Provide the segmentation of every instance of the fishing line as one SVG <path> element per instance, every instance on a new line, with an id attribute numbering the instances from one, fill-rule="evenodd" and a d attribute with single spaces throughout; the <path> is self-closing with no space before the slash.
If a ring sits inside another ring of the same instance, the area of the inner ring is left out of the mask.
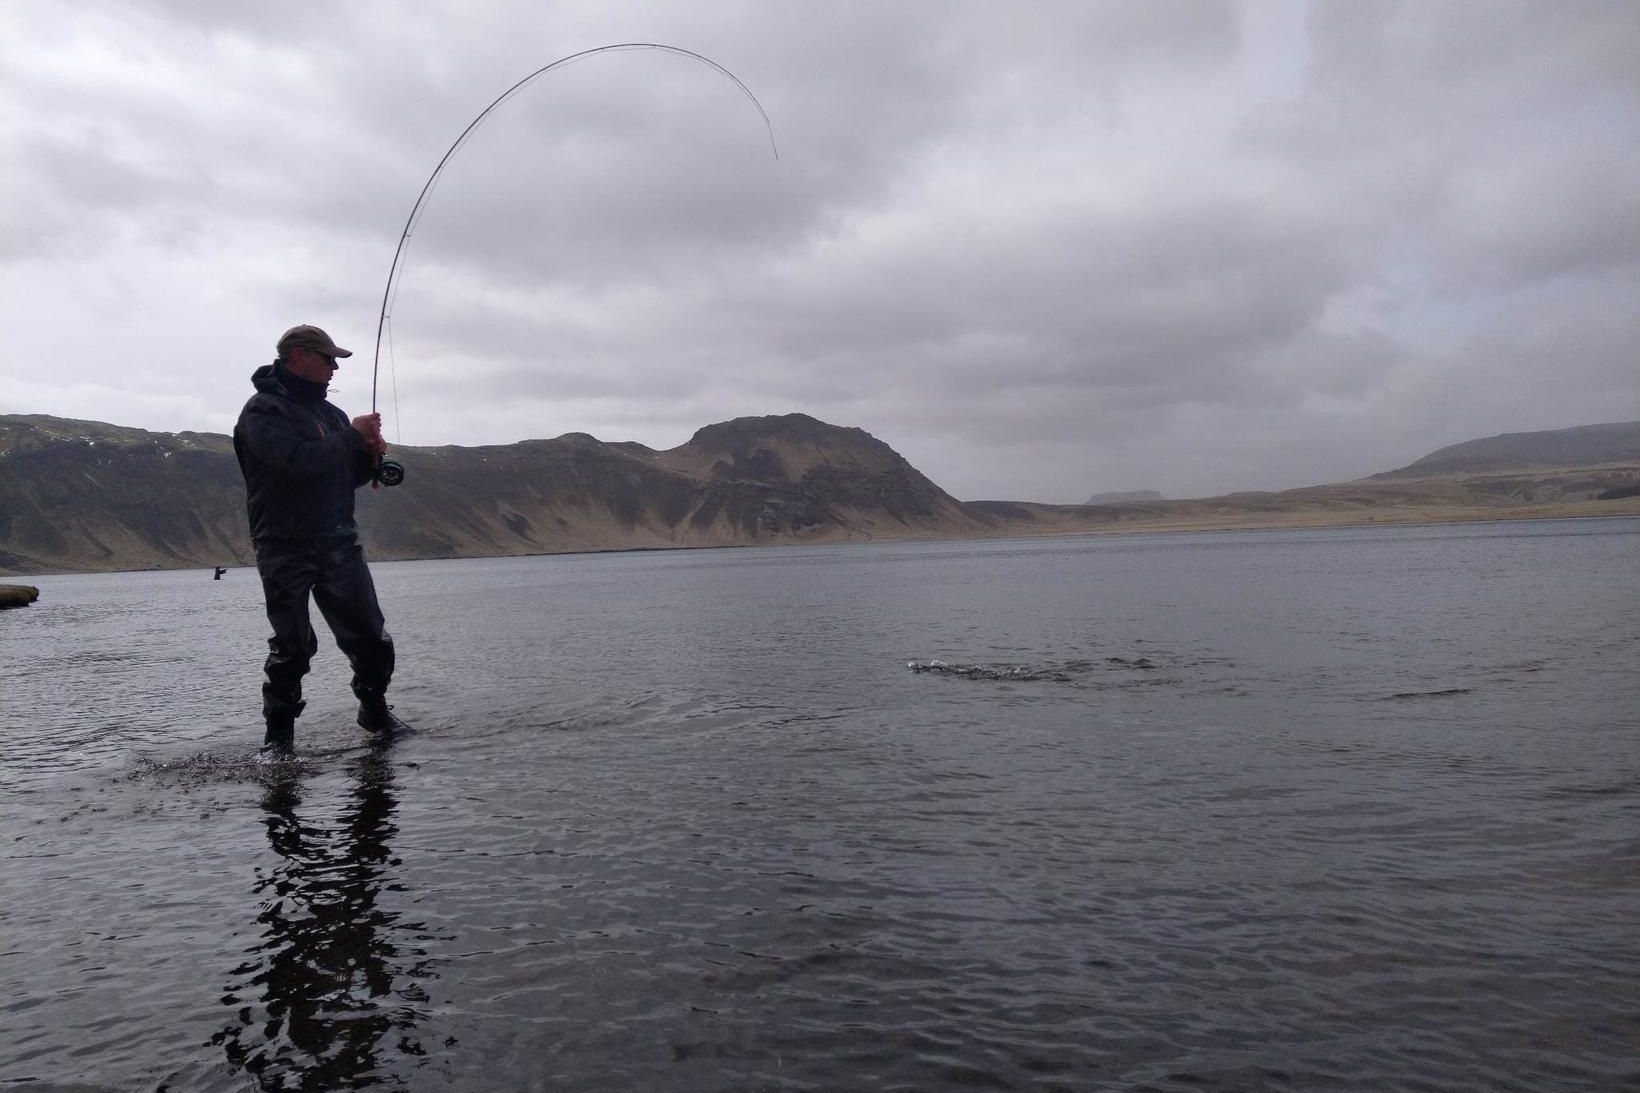
<path id="1" fill-rule="evenodd" d="M 491 113 L 537 79 L 554 70 L 603 53 L 648 50 L 660 51 L 696 60 L 710 67 L 731 81 L 754 106 L 764 121 L 773 155 L 777 161 L 779 156 L 771 121 L 759 100 L 741 80 L 721 64 L 697 52 L 663 43 L 630 42 L 610 44 L 573 53 L 535 70 L 515 83 L 494 100 L 469 123 L 444 154 L 422 188 L 406 222 L 397 244 L 383 294 L 373 358 L 371 411 L 376 413 L 380 356 L 384 330 L 388 331 L 390 367 L 394 364 L 388 313 L 396 303 L 399 279 L 409 240 L 427 207 L 440 175 L 449 161 Z M 403 467 L 391 460 L 379 460 L 375 479 L 382 485 L 396 485 L 403 481 Z M 397 421 L 396 367 L 394 367 L 394 413 Z"/>
<path id="2" fill-rule="evenodd" d="M 402 418 L 399 408 L 392 326 L 390 321 L 387 326 L 387 333 L 390 369 L 390 377 L 392 390 L 395 432 L 395 443 L 402 446 Z"/>

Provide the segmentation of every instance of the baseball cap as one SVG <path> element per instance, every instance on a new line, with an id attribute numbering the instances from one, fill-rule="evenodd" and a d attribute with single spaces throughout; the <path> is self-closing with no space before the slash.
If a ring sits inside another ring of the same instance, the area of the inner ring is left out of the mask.
<path id="1" fill-rule="evenodd" d="M 333 357 L 348 357 L 352 355 L 351 351 L 338 347 L 327 333 L 317 326 L 302 324 L 290 328 L 281 335 L 276 346 L 281 356 L 291 349 L 300 348 L 309 350 Z"/>

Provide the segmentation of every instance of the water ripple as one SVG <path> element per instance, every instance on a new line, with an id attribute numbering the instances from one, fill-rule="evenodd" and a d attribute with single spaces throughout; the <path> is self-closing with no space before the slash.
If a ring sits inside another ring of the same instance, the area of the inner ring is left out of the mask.
<path id="1" fill-rule="evenodd" d="M 352 725 L 345 664 L 329 649 L 315 664 L 294 762 L 258 763 L 256 693 L 263 625 L 252 590 L 160 573 L 54 580 L 28 618 L 34 661 L 0 664 L 0 1025 L 0 1083 L 35 1089 L 563 1088 L 582 1090 L 1566 1090 L 1640 1087 L 1640 961 L 1631 938 L 1640 900 L 1633 622 L 1608 592 L 1632 564 L 1633 534 L 1441 537 L 1402 531 L 1022 544 L 408 564 L 377 569 L 405 666 L 394 700 L 421 731 L 375 747 Z"/>

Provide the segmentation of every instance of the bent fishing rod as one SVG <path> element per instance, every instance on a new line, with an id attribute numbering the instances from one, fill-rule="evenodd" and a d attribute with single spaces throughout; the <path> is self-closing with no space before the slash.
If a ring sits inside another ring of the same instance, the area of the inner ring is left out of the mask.
<path id="1" fill-rule="evenodd" d="M 774 157 L 779 158 L 771 121 L 758 99 L 742 81 L 719 63 L 697 52 L 668 44 L 631 42 L 610 44 L 573 53 L 535 70 L 515 83 L 493 101 L 470 122 L 444 154 L 422 188 L 406 222 L 396 247 L 382 299 L 373 359 L 371 413 L 376 413 L 377 405 L 380 354 L 383 333 L 387 326 L 390 306 L 394 299 L 406 245 L 425 209 L 437 179 L 447 164 L 490 113 L 536 80 L 554 69 L 607 52 L 655 50 L 693 59 L 708 66 L 731 81 L 755 107 L 765 123 Z M 399 462 L 378 456 L 373 478 L 380 486 L 396 486 L 404 481 L 404 468 Z"/>

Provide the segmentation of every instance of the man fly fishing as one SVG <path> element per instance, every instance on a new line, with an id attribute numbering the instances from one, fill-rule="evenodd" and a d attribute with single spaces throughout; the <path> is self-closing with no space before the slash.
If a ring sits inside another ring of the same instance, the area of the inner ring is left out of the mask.
<path id="1" fill-rule="evenodd" d="M 443 168 L 489 114 L 536 79 L 560 67 L 599 54 L 636 50 L 670 53 L 703 63 L 729 79 L 762 115 L 776 159 L 773 127 L 759 100 L 737 76 L 703 54 L 661 43 L 627 42 L 586 49 L 555 60 L 516 82 L 481 111 L 450 146 L 423 186 L 400 235 L 382 297 L 373 363 L 371 412 L 351 420 L 324 398 L 338 358 L 351 356 L 319 328 L 307 324 L 290 328 L 278 341 L 278 359 L 253 373 L 256 392 L 246 404 L 234 431 L 234 446 L 245 478 L 251 532 L 273 632 L 263 688 L 267 751 L 289 753 L 293 747 L 294 723 L 304 707 L 300 685 L 318 645 L 307 612 L 310 593 L 353 667 L 352 689 L 360 701 L 358 725 L 381 735 L 408 728 L 384 700 L 394 667 L 394 652 L 356 532 L 353 491 L 368 481 L 391 487 L 404 481 L 404 468 L 382 458 L 387 449 L 375 409 L 382 341 L 405 246 Z"/>
<path id="2" fill-rule="evenodd" d="M 276 360 L 252 373 L 256 393 L 246 402 L 233 432 L 234 448 L 245 480 L 250 529 L 272 629 L 262 691 L 266 754 L 289 754 L 294 746 L 294 722 L 303 710 L 302 683 L 318 644 L 308 613 L 310 593 L 353 669 L 351 687 L 359 702 L 358 725 L 380 735 L 407 728 L 384 699 L 394 670 L 395 655 L 363 553 L 354 516 L 354 490 L 370 481 L 387 447 L 376 411 L 350 419 L 325 398 L 339 358 L 352 356 L 315 325 L 297 325 L 279 337 Z"/>

